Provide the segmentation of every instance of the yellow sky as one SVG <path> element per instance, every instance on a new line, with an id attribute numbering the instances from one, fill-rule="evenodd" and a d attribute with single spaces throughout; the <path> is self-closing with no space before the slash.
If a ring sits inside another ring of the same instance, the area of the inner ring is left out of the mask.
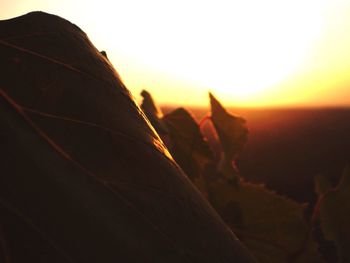
<path id="1" fill-rule="evenodd" d="M 211 89 L 226 105 L 245 106 L 350 106 L 350 0 L 344 0 L 255 0 L 237 1 L 209 0 L 205 1 L 183 0 L 172 1 L 158 0 L 91 1 L 85 0 L 26 0 L 0 0 L 0 18 L 5 19 L 24 14 L 30 11 L 40 10 L 59 15 L 80 26 L 89 36 L 98 49 L 106 50 L 110 59 L 135 97 L 139 99 L 139 94 L 142 89 L 148 89 L 160 104 L 197 105 L 208 105 L 207 91 Z"/>

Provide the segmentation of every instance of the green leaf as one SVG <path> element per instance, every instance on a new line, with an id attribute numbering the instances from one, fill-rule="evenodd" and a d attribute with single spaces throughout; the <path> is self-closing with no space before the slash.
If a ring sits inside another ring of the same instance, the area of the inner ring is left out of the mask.
<path id="1" fill-rule="evenodd" d="M 323 262 L 317 251 L 316 243 L 311 240 L 305 242 L 308 238 L 309 228 L 303 218 L 303 213 L 306 206 L 280 196 L 261 185 L 256 185 L 242 181 L 239 188 L 237 188 L 225 182 L 219 182 L 213 183 L 209 189 L 209 193 L 210 199 L 213 205 L 232 229 L 251 252 L 256 257 L 259 262 L 268 263 L 291 263 L 312 262 L 316 263 Z"/>
<path id="2" fill-rule="evenodd" d="M 332 188 L 330 183 L 325 176 L 320 175 L 315 178 L 316 190 L 319 195 L 321 226 L 326 239 L 335 241 L 338 251 L 339 262 L 345 263 L 346 262 L 350 262 L 350 168 L 346 168 L 343 173 L 341 180 L 336 188 Z"/>

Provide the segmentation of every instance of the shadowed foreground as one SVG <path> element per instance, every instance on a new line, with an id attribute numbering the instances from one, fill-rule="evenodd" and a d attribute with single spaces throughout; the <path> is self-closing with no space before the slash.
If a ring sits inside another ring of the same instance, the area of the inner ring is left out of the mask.
<path id="1" fill-rule="evenodd" d="M 59 17 L 38 12 L 34 12 L 18 18 L 0 22 L 0 26 L 1 150 L 0 200 L 0 260 L 7 262 L 255 262 L 250 255 L 216 213 L 202 197 L 175 163 L 150 125 L 145 121 L 143 114 L 135 104 L 115 71 L 106 58 L 100 54 L 78 27 Z"/>

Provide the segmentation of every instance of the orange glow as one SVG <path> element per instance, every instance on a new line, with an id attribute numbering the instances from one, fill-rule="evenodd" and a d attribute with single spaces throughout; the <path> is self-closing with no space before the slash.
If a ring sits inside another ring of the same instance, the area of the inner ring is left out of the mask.
<path id="1" fill-rule="evenodd" d="M 160 104 L 208 105 L 207 91 L 212 90 L 226 105 L 245 106 L 323 106 L 350 105 L 349 93 L 350 87 L 350 2 L 345 0 L 302 0 L 286 1 L 272 0 L 226 1 L 222 0 L 210 1 L 181 0 L 173 2 L 157 0 L 143 1 L 139 0 L 119 1 L 73 1 L 63 0 L 51 1 L 35 0 L 31 1 L 15 0 L 5 0 L 0 11 L 0 18 L 9 18 L 37 9 L 60 15 L 81 27 L 89 36 L 98 49 L 105 50 L 128 87 L 137 98 L 142 89 L 148 89 Z"/>

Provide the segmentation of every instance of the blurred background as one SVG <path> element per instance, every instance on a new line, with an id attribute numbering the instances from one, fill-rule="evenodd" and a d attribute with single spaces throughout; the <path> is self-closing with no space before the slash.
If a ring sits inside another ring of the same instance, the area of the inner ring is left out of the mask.
<path id="1" fill-rule="evenodd" d="M 296 0 L 292 1 L 264 0 L 233 1 L 215 0 L 202 1 L 190 0 L 168 1 L 152 0 L 148 1 L 134 0 L 123 1 L 59 0 L 1 0 L 0 19 L 6 19 L 21 15 L 31 11 L 40 10 L 61 16 L 76 24 L 84 30 L 98 49 L 104 50 L 137 100 L 142 89 L 148 89 L 161 105 L 207 106 L 207 91 L 212 90 L 226 106 L 244 107 L 340 107 L 349 106 L 350 62 L 350 2 L 346 0 Z"/>
<path id="2" fill-rule="evenodd" d="M 271 0 L 225 1 L 221 0 L 203 1 L 188 0 L 184 1 L 133 0 L 123 1 L 51 0 L 1 0 L 0 19 L 9 19 L 37 9 L 64 17 L 82 28 L 99 50 L 103 49 L 138 102 L 142 88 L 148 90 L 165 113 L 179 106 L 186 106 L 200 121 L 208 112 L 208 90 L 212 91 L 223 104 L 232 112 L 243 116 L 247 121 L 250 132 L 248 142 L 237 163 L 243 176 L 252 181 L 266 183 L 268 187 L 300 201 L 308 201 L 313 198 L 313 176 L 320 173 L 326 173 L 335 178 L 350 160 L 350 10 L 350 2 L 345 0 L 302 0 L 285 1 Z M 204 126 L 204 132 L 209 133 L 209 129 Z"/>

